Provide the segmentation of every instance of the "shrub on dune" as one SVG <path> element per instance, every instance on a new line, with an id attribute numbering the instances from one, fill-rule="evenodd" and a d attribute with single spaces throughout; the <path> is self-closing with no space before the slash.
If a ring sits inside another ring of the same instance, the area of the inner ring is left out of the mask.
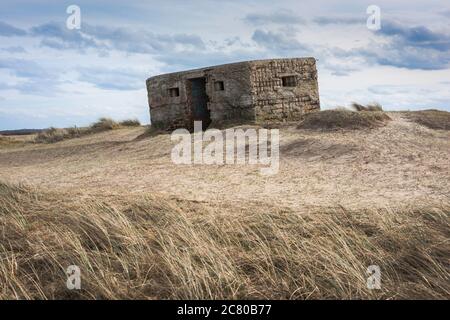
<path id="1" fill-rule="evenodd" d="M 141 124 L 139 120 L 135 119 L 128 119 L 124 120 L 119 122 L 119 123 L 121 126 L 130 127 L 136 127 L 141 126 Z"/>
<path id="2" fill-rule="evenodd" d="M 383 110 L 382 105 L 376 102 L 367 105 L 363 105 L 355 102 L 353 102 L 351 106 L 355 111 L 377 111 L 382 112 Z"/>
<path id="3" fill-rule="evenodd" d="M 112 130 L 118 128 L 119 128 L 120 125 L 115 121 L 109 118 L 100 118 L 99 120 L 91 125 L 90 128 L 93 132 L 98 132 Z"/>

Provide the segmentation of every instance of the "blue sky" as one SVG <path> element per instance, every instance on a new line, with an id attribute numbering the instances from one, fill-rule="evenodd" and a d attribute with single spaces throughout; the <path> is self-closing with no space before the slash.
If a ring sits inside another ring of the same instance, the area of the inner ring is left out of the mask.
<path id="1" fill-rule="evenodd" d="M 48 1 L 2 0 L 0 4 L 0 129 L 59 127 L 88 124 L 103 115 L 117 119 L 138 118 L 144 123 L 149 123 L 149 116 L 145 83 L 146 78 L 161 73 L 244 60 L 265 58 L 314 56 L 318 59 L 320 96 L 323 109 L 350 104 L 353 100 L 363 103 L 378 101 L 387 109 L 396 110 L 435 108 L 450 111 L 450 4 L 449 0 L 429 1 L 393 1 L 335 0 L 293 1 L 239 0 L 107 1 Z M 81 29 L 69 30 L 66 26 L 66 7 L 77 4 L 81 10 Z M 368 6 L 374 4 L 381 8 L 381 29 L 377 31 L 369 30 L 366 25 Z"/>

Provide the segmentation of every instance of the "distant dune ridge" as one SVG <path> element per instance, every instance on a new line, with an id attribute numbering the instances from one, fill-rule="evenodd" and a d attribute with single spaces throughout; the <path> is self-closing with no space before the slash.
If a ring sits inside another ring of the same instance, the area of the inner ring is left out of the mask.
<path id="1" fill-rule="evenodd" d="M 16 130 L 6 130 L 0 131 L 0 135 L 6 136 L 21 135 L 28 135 L 38 133 L 42 131 L 42 129 L 20 129 Z"/>
<path id="2" fill-rule="evenodd" d="M 61 129 L 57 128 L 51 128 L 38 132 L 35 138 L 35 142 L 40 143 L 52 143 L 61 141 L 67 139 L 75 138 L 79 138 L 86 135 L 97 133 L 110 130 L 118 129 L 124 127 L 137 127 L 141 125 L 139 121 L 131 119 L 117 122 L 109 118 L 101 118 L 96 122 L 92 123 L 89 127 L 74 127 Z"/>
<path id="3" fill-rule="evenodd" d="M 93 298 L 205 299 L 266 298 L 280 299 L 363 298 L 371 299 L 450 298 L 449 240 L 450 236 L 450 163 L 449 113 L 432 110 L 419 112 L 397 112 L 336 110 L 310 114 L 300 123 L 280 124 L 280 169 L 278 174 L 269 177 L 261 176 L 257 165 L 174 165 L 170 156 L 173 145 L 168 132 L 150 130 L 135 123 L 127 125 L 101 121 L 103 129 L 44 143 L 35 143 L 36 134 L 28 137 L 0 137 L 0 256 L 0 298 L 50 299 Z M 82 291 L 69 291 L 66 287 L 66 267 L 76 264 L 82 273 Z M 381 290 L 371 290 L 366 287 L 369 265 L 378 265 L 381 271 Z"/>

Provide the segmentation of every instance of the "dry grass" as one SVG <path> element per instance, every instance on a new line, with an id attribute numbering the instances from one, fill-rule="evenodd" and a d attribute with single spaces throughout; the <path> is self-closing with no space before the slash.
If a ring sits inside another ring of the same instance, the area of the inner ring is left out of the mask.
<path id="1" fill-rule="evenodd" d="M 11 184 L 0 184 L 0 298 L 151 298 L 290 298 L 294 299 L 339 298 L 401 299 L 406 298 L 449 298 L 449 227 L 450 131 L 428 129 L 395 112 L 387 114 L 393 119 L 384 126 L 362 131 L 349 130 L 327 131 L 280 127 L 280 172 L 273 176 L 260 176 L 259 166 L 243 165 L 174 165 L 170 156 L 174 144 L 168 134 L 146 133 L 145 127 L 132 127 L 84 136 L 50 145 L 25 143 L 21 146 L 0 148 L 0 180 Z M 83 290 L 77 292 L 66 290 L 65 268 L 73 264 L 81 266 Z M 382 289 L 371 291 L 366 288 L 366 267 L 373 264 L 380 265 L 382 273 Z M 356 114 L 374 114 L 378 112 L 352 112 Z M 26 181 L 26 187 L 16 185 Z"/>
<path id="2" fill-rule="evenodd" d="M 1 136 L 0 134 L 0 145 L 3 146 L 12 144 L 16 142 L 17 141 L 9 137 Z"/>
<path id="3" fill-rule="evenodd" d="M 40 192 L 29 188 L 0 184 L 0 224 L 2 232 L 0 238 L 0 298 L 9 299 L 103 298 L 218 299 L 253 298 L 293 299 L 334 298 L 427 298 L 448 299 L 450 295 L 448 255 L 450 205 L 427 205 L 422 208 L 351 211 L 341 207 L 301 212 L 249 203 L 245 206 L 222 206 L 171 199 L 159 195 L 108 199 L 93 198 L 50 192 Z M 79 265 L 82 273 L 82 290 L 77 292 L 66 290 L 65 268 L 72 264 Z M 382 289 L 371 291 L 366 288 L 366 267 L 373 264 L 380 265 L 382 272 Z"/>
<path id="4" fill-rule="evenodd" d="M 382 105 L 376 102 L 366 105 L 364 105 L 354 102 L 351 105 L 351 107 L 356 111 L 375 111 L 382 112 L 383 110 Z"/>
<path id="5" fill-rule="evenodd" d="M 90 128 L 92 132 L 99 132 L 111 130 L 119 128 L 120 126 L 117 122 L 109 118 L 100 118 L 98 121 L 92 124 L 91 124 Z"/>
<path id="6" fill-rule="evenodd" d="M 4 136 L 0 135 L 0 149 L 8 149 L 21 147 L 23 146 L 33 139 L 28 136 L 24 135 L 16 136 Z"/>
<path id="7" fill-rule="evenodd" d="M 60 129 L 51 127 L 51 128 L 42 131 L 37 134 L 34 141 L 37 143 L 53 143 L 61 141 L 68 138 L 73 138 L 73 136 L 69 134 L 69 131 L 65 129 Z"/>
<path id="8" fill-rule="evenodd" d="M 450 112 L 443 111 L 437 110 L 424 110 L 422 111 L 402 112 L 409 120 L 429 128 L 431 129 L 450 130 Z"/>
<path id="9" fill-rule="evenodd" d="M 61 141 L 68 139 L 79 138 L 86 135 L 117 129 L 125 127 L 137 127 L 141 125 L 139 121 L 132 119 L 128 120 L 124 120 L 119 123 L 109 118 L 100 118 L 99 120 L 92 124 L 88 127 L 81 127 L 83 128 L 75 127 L 61 129 L 59 128 L 50 128 L 42 131 L 37 134 L 34 142 L 39 143 L 53 143 Z"/>
<path id="10" fill-rule="evenodd" d="M 156 136 L 164 134 L 168 134 L 170 133 L 169 131 L 158 128 L 151 125 L 145 128 L 147 129 L 142 134 L 137 137 L 136 136 L 136 140 L 142 140 L 148 138 L 156 137 Z"/>
<path id="11" fill-rule="evenodd" d="M 119 122 L 119 125 L 125 127 L 137 127 L 141 126 L 141 124 L 139 120 L 135 119 L 128 119 Z"/>
<path id="12" fill-rule="evenodd" d="M 344 109 L 337 109 L 335 110 L 328 110 L 307 114 L 302 122 L 298 126 L 299 129 L 329 130 L 344 129 L 356 130 L 370 128 L 383 127 L 391 118 L 383 112 L 379 112 L 375 111 L 371 112 L 356 112 Z"/>

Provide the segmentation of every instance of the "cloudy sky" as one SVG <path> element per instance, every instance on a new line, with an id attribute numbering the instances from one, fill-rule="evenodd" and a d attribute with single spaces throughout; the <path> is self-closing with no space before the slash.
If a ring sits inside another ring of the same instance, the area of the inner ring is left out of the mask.
<path id="1" fill-rule="evenodd" d="M 146 78 L 161 73 L 244 60 L 278 57 L 293 57 L 312 56 L 318 59 L 321 104 L 324 109 L 348 104 L 354 101 L 364 103 L 378 101 L 387 109 L 396 110 L 434 108 L 450 111 L 450 2 L 446 0 L 382 0 L 316 0 L 310 1 L 220 0 L 117 1 L 113 0 L 103 1 L 49 1 L 1 0 L 0 5 L 0 129 L 57 127 L 88 124 L 103 115 L 117 119 L 138 118 L 144 123 L 149 123 L 149 117 L 145 85 Z M 66 27 L 67 14 L 66 10 L 72 4 L 81 8 L 81 28 L 71 30 Z M 368 5 L 377 5 L 381 10 L 381 29 L 376 31 L 367 27 Z"/>

